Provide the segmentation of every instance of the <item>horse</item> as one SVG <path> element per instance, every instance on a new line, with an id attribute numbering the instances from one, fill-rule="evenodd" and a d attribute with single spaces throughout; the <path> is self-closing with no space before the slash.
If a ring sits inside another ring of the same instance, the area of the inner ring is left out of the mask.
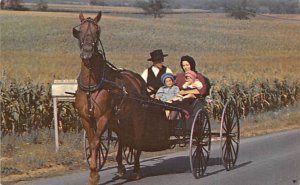
<path id="1" fill-rule="evenodd" d="M 136 151 L 134 154 L 134 169 L 131 178 L 135 180 L 141 179 L 139 159 L 142 151 L 158 151 L 166 149 L 169 147 L 168 139 L 170 135 L 169 130 L 170 125 L 166 123 L 168 121 L 163 109 L 143 103 L 148 101 L 149 97 L 146 88 L 146 84 L 139 74 L 125 69 L 119 69 L 106 60 L 105 53 L 100 38 L 100 26 L 97 25 L 102 16 L 101 10 L 94 18 L 89 17 L 85 19 L 82 13 L 79 14 L 80 25 L 73 27 L 73 36 L 78 39 L 79 43 L 81 63 L 81 68 L 77 79 L 78 87 L 75 96 L 75 106 L 78 111 L 89 142 L 91 158 L 90 166 L 89 185 L 97 184 L 100 180 L 100 176 L 97 169 L 97 152 L 100 142 L 101 137 L 107 128 L 113 130 L 117 135 L 119 143 L 116 159 L 118 166 L 118 176 L 124 176 L 126 172 L 125 166 L 122 163 L 122 146 L 133 147 Z M 102 51 L 97 47 L 102 45 Z"/>

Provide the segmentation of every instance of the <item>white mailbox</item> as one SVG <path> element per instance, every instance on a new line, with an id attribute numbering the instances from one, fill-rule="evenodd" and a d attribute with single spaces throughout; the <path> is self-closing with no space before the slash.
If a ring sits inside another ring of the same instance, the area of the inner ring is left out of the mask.
<path id="1" fill-rule="evenodd" d="M 51 92 L 53 99 L 53 106 L 54 112 L 53 110 L 54 116 L 54 122 L 55 136 L 55 140 L 56 152 L 57 152 L 59 148 L 58 135 L 58 121 L 57 106 L 57 102 L 60 101 L 75 101 L 75 97 L 74 95 L 77 89 L 77 80 L 73 79 L 69 80 L 54 80 L 54 81 L 51 87 Z"/>
<path id="2" fill-rule="evenodd" d="M 65 99 L 67 100 L 74 99 L 74 95 L 73 97 L 72 93 L 75 93 L 77 89 L 77 80 L 71 79 L 73 80 L 54 80 L 54 84 L 53 82 L 51 89 L 52 97 L 55 97 L 60 99 L 61 100 Z"/>

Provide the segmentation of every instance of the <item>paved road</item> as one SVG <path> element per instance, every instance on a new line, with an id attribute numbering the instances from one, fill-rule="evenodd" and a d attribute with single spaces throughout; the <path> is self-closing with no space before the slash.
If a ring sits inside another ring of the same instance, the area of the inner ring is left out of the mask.
<path id="1" fill-rule="evenodd" d="M 206 176 L 200 179 L 194 179 L 190 171 L 188 153 L 187 151 L 168 155 L 145 159 L 141 163 L 143 179 L 136 181 L 130 181 L 125 178 L 121 179 L 116 178 L 115 173 L 117 169 L 113 166 L 104 168 L 101 174 L 101 185 L 125 184 L 130 185 L 207 185 L 300 185 L 300 129 L 253 138 L 243 139 L 241 140 L 239 156 L 236 168 L 230 171 L 224 170 L 220 159 L 219 144 L 212 145 L 212 154 L 207 171 Z M 88 172 L 82 172 L 64 176 L 54 177 L 35 181 L 28 183 L 34 185 L 85 185 L 88 178 Z M 132 170 L 132 166 L 128 166 L 128 171 Z"/>

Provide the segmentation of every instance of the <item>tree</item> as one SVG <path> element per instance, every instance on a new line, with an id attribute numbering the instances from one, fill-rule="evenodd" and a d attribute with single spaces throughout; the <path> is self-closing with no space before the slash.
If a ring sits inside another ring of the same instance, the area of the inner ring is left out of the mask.
<path id="1" fill-rule="evenodd" d="M 21 5 L 22 1 L 23 0 L 1 0 L 1 9 L 5 9 L 18 10 L 27 10 L 27 8 L 26 8 Z"/>
<path id="2" fill-rule="evenodd" d="M 90 5 L 94 5 L 105 6 L 106 5 L 104 1 L 105 0 L 90 0 L 89 3 Z"/>
<path id="3" fill-rule="evenodd" d="M 229 15 L 230 16 L 241 20 L 250 19 L 251 16 L 254 17 L 256 12 L 254 8 L 250 8 L 248 5 L 248 4 L 247 0 L 234 0 L 230 1 L 227 1 L 225 5 L 225 10 Z"/>
<path id="4" fill-rule="evenodd" d="M 46 11 L 48 9 L 48 5 L 47 2 L 42 1 L 44 0 L 40 0 L 37 4 L 37 10 L 42 11 Z"/>
<path id="5" fill-rule="evenodd" d="M 154 18 L 162 18 L 163 9 L 168 8 L 168 4 L 167 0 L 151 0 L 147 1 L 137 2 L 137 4 L 136 6 L 143 9 L 146 14 L 153 14 Z"/>

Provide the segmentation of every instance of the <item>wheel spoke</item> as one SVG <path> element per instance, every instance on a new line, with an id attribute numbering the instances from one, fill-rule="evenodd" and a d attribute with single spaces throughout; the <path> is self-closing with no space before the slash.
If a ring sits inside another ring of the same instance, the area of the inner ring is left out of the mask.
<path id="1" fill-rule="evenodd" d="M 231 153 L 235 155 L 232 157 L 236 158 L 235 157 L 237 153 L 237 148 L 234 147 L 233 143 L 231 143 L 231 150 L 232 152 Z"/>
<path id="2" fill-rule="evenodd" d="M 232 165 L 233 160 L 234 158 L 231 145 L 231 141 L 229 144 L 228 151 L 229 149 L 229 162 L 228 160 L 229 164 L 229 167 L 233 166 Z"/>
<path id="3" fill-rule="evenodd" d="M 237 159 L 238 151 L 238 144 L 233 145 L 233 142 L 232 145 L 234 151 L 235 161 Z"/>
<path id="4" fill-rule="evenodd" d="M 97 157 L 96 155 L 97 162 L 96 160 L 97 166 L 97 170 L 99 171 L 104 165 L 107 158 L 108 153 L 109 149 L 110 142 L 109 137 L 110 139 L 109 131 L 105 131 L 103 135 L 101 137 L 99 145 L 96 152 Z M 88 138 L 87 137 L 86 132 L 84 132 L 84 149 L 85 155 L 88 165 L 90 165 L 92 159 L 91 158 L 92 154 L 90 146 L 88 142 Z"/>
<path id="5" fill-rule="evenodd" d="M 204 147 L 202 147 L 202 151 L 203 149 L 207 155 L 209 153 L 207 149 Z"/>
<path id="6" fill-rule="evenodd" d="M 227 131 L 226 125 L 227 123 L 226 119 L 224 119 L 224 124 L 222 126 L 223 131 L 226 133 Z"/>
<path id="7" fill-rule="evenodd" d="M 101 148 L 102 146 L 104 150 L 107 151 L 108 151 L 108 147 L 102 142 L 101 143 Z"/>
<path id="8" fill-rule="evenodd" d="M 97 164 L 98 170 L 101 168 L 101 161 L 102 163 L 101 156 L 102 158 L 101 154 L 101 150 L 98 150 L 97 153 L 97 158 L 98 166 Z"/>
<path id="9" fill-rule="evenodd" d="M 222 151 L 224 151 L 224 147 L 226 146 L 226 141 L 224 141 L 222 145 Z M 226 140 L 226 139 L 225 138 L 225 140 Z"/>
<path id="10" fill-rule="evenodd" d="M 230 128 L 230 132 L 236 127 L 238 122 L 238 118 L 236 113 L 234 113 L 234 116 L 232 118 L 232 123 Z"/>
<path id="11" fill-rule="evenodd" d="M 195 178 L 200 178 L 205 172 L 207 166 L 210 150 L 210 139 L 211 137 L 210 124 L 208 116 L 206 112 L 200 109 L 196 114 L 196 115 L 193 121 L 191 134 L 190 139 L 190 163 L 192 172 Z"/>
<path id="12" fill-rule="evenodd" d="M 226 170 L 230 170 L 235 164 L 237 158 L 239 145 L 239 131 L 240 133 L 239 126 L 239 117 L 237 111 L 236 104 L 232 101 L 234 100 L 229 100 L 225 105 L 222 115 L 222 120 L 220 132 L 221 142 L 221 146 L 223 162 L 226 169 Z"/>
<path id="13" fill-rule="evenodd" d="M 99 153 L 100 151 L 101 156 L 98 157 L 105 158 L 105 156 L 104 152 L 102 148 L 99 148 Z"/>
<path id="14" fill-rule="evenodd" d="M 232 137 L 232 141 L 237 145 L 240 143 L 234 139 L 236 138 Z"/>
<path id="15" fill-rule="evenodd" d="M 90 159 L 91 158 L 91 154 L 90 152 L 87 156 L 87 159 Z"/>
<path id="16" fill-rule="evenodd" d="M 204 164 L 203 160 L 204 156 L 202 151 L 199 151 L 199 175 L 201 175 L 203 171 L 204 167 L 205 162 Z"/>

